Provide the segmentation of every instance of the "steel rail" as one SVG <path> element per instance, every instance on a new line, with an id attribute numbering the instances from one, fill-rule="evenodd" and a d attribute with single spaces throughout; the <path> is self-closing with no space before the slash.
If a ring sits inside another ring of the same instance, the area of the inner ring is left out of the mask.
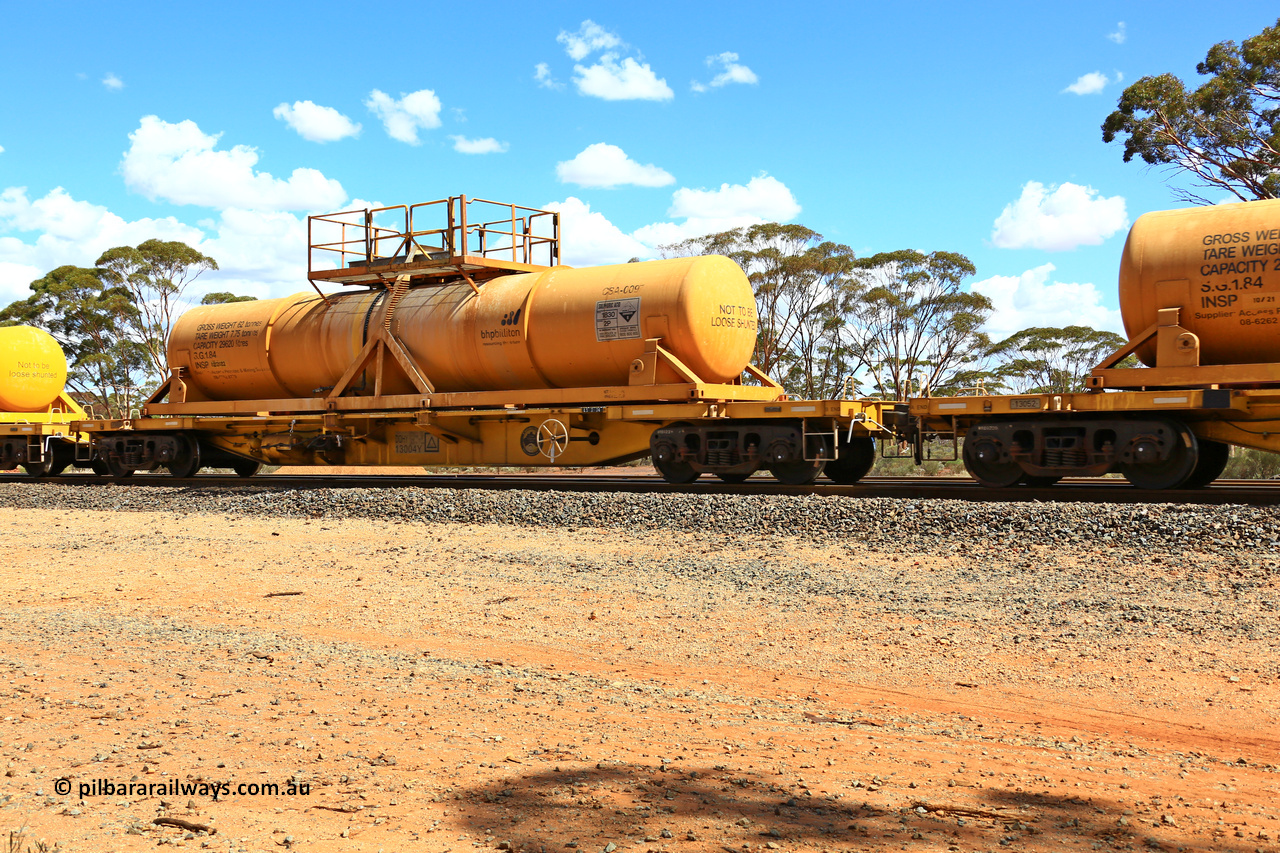
<path id="1" fill-rule="evenodd" d="M 865 497 L 885 497 L 905 499 L 952 499 L 979 502 L 1070 502 L 1103 503 L 1280 505 L 1280 481 L 1220 480 L 1205 489 L 1152 491 L 1135 489 L 1124 480 L 1109 478 L 1064 479 L 1054 486 L 987 489 L 968 478 L 908 477 L 868 477 L 854 485 L 839 485 L 823 481 L 807 486 L 784 485 L 763 476 L 736 485 L 705 477 L 686 485 L 670 485 L 655 475 L 569 474 L 538 475 L 493 473 L 471 474 L 428 474 L 416 475 L 259 475 L 249 479 L 208 473 L 184 479 L 162 474 L 140 474 L 124 480 L 78 473 L 40 480 L 19 474 L 0 474 L 0 484 L 43 484 L 84 487 L 118 486 L 211 489 L 235 488 L 268 491 L 349 489 L 435 488 L 712 495 L 716 494 Z"/>

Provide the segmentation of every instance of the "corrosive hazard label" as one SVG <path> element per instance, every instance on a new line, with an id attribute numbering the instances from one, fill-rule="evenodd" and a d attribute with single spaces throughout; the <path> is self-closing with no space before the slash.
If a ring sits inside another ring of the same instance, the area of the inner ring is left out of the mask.
<path id="1" fill-rule="evenodd" d="M 596 303 L 596 337 L 598 342 L 640 338 L 640 297 L 620 300 L 600 301 Z"/>

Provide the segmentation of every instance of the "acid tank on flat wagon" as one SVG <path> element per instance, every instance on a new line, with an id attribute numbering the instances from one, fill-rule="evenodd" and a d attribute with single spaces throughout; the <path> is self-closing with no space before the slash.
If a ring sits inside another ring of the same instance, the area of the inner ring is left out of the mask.
<path id="1" fill-rule="evenodd" d="M 62 349 L 54 338 L 45 331 L 27 326 L 0 327 L 0 470 L 10 470 L 19 466 L 33 476 L 57 475 L 78 459 L 87 467 L 92 465 L 90 445 L 70 425 L 86 416 L 82 408 L 68 397 L 64 389 L 69 367 Z"/>
<path id="2" fill-rule="evenodd" d="M 710 256 L 577 269 L 564 267 L 494 278 L 477 293 L 465 282 L 408 290 L 399 301 L 389 326 L 438 393 L 627 385 L 634 361 L 644 355 L 646 338 L 667 340 L 671 353 L 700 377 L 719 384 L 738 377 L 751 359 L 756 333 L 753 293 L 743 270 L 727 258 Z M 169 364 L 186 366 L 184 381 L 210 400 L 298 398 L 333 387 L 358 355 L 386 305 L 388 290 L 367 290 L 359 293 L 324 296 L 306 292 L 283 298 L 200 307 L 184 313 L 174 327 L 168 347 Z M 405 394 L 414 390 L 401 376 L 389 380 L 382 393 Z"/>
<path id="3" fill-rule="evenodd" d="M 727 257 L 701 256 L 574 269 L 560 264 L 558 213 L 453 195 L 433 202 L 311 216 L 308 221 L 308 279 L 317 293 L 196 308 L 179 318 L 168 341 L 169 376 L 143 406 L 142 418 L 87 424 L 102 460 L 115 477 L 164 468 L 185 477 L 205 467 L 228 467 L 250 474 L 259 464 L 456 467 L 579 467 L 617 464 L 649 456 L 667 481 L 683 484 L 707 473 L 735 483 L 762 469 L 783 483 L 804 484 L 822 476 L 852 483 L 874 462 L 874 439 L 886 436 L 886 400 L 789 400 L 782 386 L 750 363 L 759 329 L 753 287 L 742 269 Z M 346 293 L 321 292 L 321 285 L 346 287 Z"/>

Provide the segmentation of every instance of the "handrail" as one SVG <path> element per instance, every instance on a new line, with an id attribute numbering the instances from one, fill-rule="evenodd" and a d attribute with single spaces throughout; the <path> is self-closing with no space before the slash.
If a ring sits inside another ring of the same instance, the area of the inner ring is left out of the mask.
<path id="1" fill-rule="evenodd" d="M 448 263 L 466 257 L 511 261 L 518 264 L 554 266 L 559 264 L 560 225 L 558 212 L 481 199 L 456 196 L 426 202 L 308 216 L 308 274 L 330 268 L 321 264 L 326 261 L 336 262 L 338 269 L 398 262 L 402 263 L 423 257 Z"/>

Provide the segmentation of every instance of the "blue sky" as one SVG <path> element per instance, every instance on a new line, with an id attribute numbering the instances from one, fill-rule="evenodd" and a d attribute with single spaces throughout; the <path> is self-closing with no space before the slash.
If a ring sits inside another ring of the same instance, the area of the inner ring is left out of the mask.
<path id="1" fill-rule="evenodd" d="M 623 261 L 683 236 L 764 220 L 799 222 L 864 254 L 905 248 L 962 252 L 978 265 L 973 286 L 997 301 L 990 331 L 1002 335 L 1030 325 L 1086 324 L 1120 330 L 1114 280 L 1127 228 L 1143 212 L 1179 206 L 1162 171 L 1121 161 L 1121 147 L 1101 143 L 1099 126 L 1126 84 L 1168 70 L 1189 81 L 1212 43 L 1251 36 L 1276 21 L 1277 7 L 1261 3 L 908 4 L 667 4 L 491 3 L 459 6 L 375 7 L 330 3 L 115 4 L 2 2 L 5 48 L 0 78 L 0 301 L 21 298 L 29 282 L 61 263 L 90 264 L 104 249 L 157 236 L 190 241 L 219 261 L 223 270 L 200 279 L 192 296 L 214 288 L 269 297 L 306 289 L 306 215 L 373 204 L 411 203 L 462 193 L 563 211 L 566 262 L 580 265 Z"/>

